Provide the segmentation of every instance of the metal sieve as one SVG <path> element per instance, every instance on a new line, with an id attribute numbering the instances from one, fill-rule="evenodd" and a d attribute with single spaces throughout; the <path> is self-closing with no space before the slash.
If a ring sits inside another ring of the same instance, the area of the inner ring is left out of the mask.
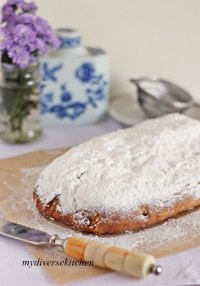
<path id="1" fill-rule="evenodd" d="M 160 78 L 156 77 L 143 77 L 138 79 L 133 79 L 129 80 L 136 85 L 138 94 L 138 101 L 141 107 L 149 117 L 157 117 L 169 113 L 177 112 L 181 113 L 185 111 L 194 105 L 200 107 L 200 105 L 194 101 L 192 97 L 189 92 L 182 88 L 170 82 Z"/>

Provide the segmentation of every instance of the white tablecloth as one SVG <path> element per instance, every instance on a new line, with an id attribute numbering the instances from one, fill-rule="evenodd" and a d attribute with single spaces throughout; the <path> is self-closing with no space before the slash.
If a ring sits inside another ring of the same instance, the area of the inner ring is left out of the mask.
<path id="1" fill-rule="evenodd" d="M 114 272 L 99 277 L 81 281 L 77 281 L 67 284 L 68 285 L 89 286 L 116 285 L 122 285 L 126 286 L 131 285 L 139 285 L 146 286 L 151 285 L 155 286 L 170 285 L 200 285 L 200 248 L 196 248 L 191 250 L 171 256 L 166 257 L 158 260 L 158 264 L 162 265 L 163 269 L 163 273 L 158 277 L 150 275 L 145 279 L 140 281 Z M 121 126 L 110 119 L 93 126 L 56 128 L 46 128 L 41 139 L 34 143 L 26 145 L 13 146 L 0 142 L 0 158 L 5 158 L 40 149 L 52 149 L 75 145 L 88 139 L 106 132 L 117 130 Z M 24 244 L 0 237 L 0 285 L 5 286 L 39 286 L 56 285 L 51 281 L 49 281 L 47 276 L 40 267 L 22 267 L 22 260 L 33 260 L 34 258 L 28 253 Z"/>

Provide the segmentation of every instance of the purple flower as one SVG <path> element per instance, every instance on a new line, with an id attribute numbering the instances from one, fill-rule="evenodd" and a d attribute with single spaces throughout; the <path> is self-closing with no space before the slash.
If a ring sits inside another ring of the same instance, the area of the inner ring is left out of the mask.
<path id="1" fill-rule="evenodd" d="M 51 49 L 58 48 L 60 44 L 58 39 L 53 32 L 51 28 L 45 20 L 35 15 L 35 11 L 38 9 L 34 2 L 27 2 L 24 0 L 7 0 L 7 3 L 3 6 L 2 11 L 2 24 L 1 30 L 3 30 L 0 35 L 0 41 L 1 45 L 0 50 L 0 55 L 4 54 L 7 56 L 3 59 L 8 58 L 14 64 L 15 64 L 22 68 L 25 68 L 36 59 L 36 57 L 42 55 Z"/>
<path id="2" fill-rule="evenodd" d="M 2 11 L 3 16 L 2 19 L 4 21 L 8 20 L 10 17 L 14 16 L 14 8 L 8 4 L 7 4 L 3 6 Z"/>
<path id="3" fill-rule="evenodd" d="M 21 6 L 20 4 L 21 9 L 25 12 L 34 13 L 38 9 L 36 4 L 33 2 L 28 3 L 24 2 L 22 2 Z"/>
<path id="4" fill-rule="evenodd" d="M 3 29 L 0 29 L 0 58 L 1 56 L 3 51 L 5 47 L 5 33 Z"/>
<path id="5" fill-rule="evenodd" d="M 32 59 L 30 55 L 27 50 L 23 49 L 25 48 L 18 45 L 13 45 L 15 46 L 11 47 L 8 53 L 8 56 L 13 59 L 12 60 L 14 64 L 19 65 L 20 68 L 24 68 L 27 66 L 27 62 L 29 65 L 32 61 Z"/>
<path id="6" fill-rule="evenodd" d="M 9 5 L 13 5 L 20 6 L 23 2 L 23 0 L 8 0 L 7 3 Z"/>
<path id="7" fill-rule="evenodd" d="M 24 24 L 29 24 L 34 25 L 35 20 L 37 20 L 35 19 L 38 17 L 33 14 L 27 13 L 23 13 L 25 14 L 21 14 L 17 16 L 15 20 L 17 22 L 15 23 Z"/>
<path id="8" fill-rule="evenodd" d="M 35 31 L 36 30 L 38 34 L 39 35 L 43 35 L 45 37 L 48 33 L 52 34 L 52 31 L 50 27 L 46 21 L 40 17 L 37 17 L 33 23 Z"/>
<path id="9" fill-rule="evenodd" d="M 18 24 L 18 26 L 17 24 L 12 32 L 11 32 L 13 36 L 13 39 L 16 40 L 25 39 L 28 35 L 29 31 L 30 33 L 32 29 L 31 28 L 29 25 L 22 24 Z"/>
<path id="10" fill-rule="evenodd" d="M 41 55 L 46 53 L 47 51 L 48 53 L 48 48 L 44 41 L 40 38 L 37 38 L 35 45 L 36 45 L 36 49 L 38 50 L 38 55 Z"/>

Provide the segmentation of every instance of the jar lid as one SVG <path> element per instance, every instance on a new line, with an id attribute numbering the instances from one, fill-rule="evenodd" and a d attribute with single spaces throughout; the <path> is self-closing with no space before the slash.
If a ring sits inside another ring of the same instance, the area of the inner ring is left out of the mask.
<path id="1" fill-rule="evenodd" d="M 81 34 L 75 29 L 64 28 L 60 28 L 56 30 L 56 33 L 59 38 L 61 43 L 60 48 L 73 48 L 77 47 L 81 45 Z"/>

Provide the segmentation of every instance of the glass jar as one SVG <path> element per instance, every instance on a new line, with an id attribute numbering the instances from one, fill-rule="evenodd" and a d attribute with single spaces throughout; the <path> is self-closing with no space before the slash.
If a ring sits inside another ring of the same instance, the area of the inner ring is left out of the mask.
<path id="1" fill-rule="evenodd" d="M 41 126 L 40 116 L 39 97 L 40 92 L 39 83 L 39 62 L 35 62 L 29 66 L 25 69 L 21 69 L 15 65 L 2 63 L 1 66 L 0 91 L 0 137 L 6 142 L 15 144 L 31 142 L 32 141 L 39 137 L 42 131 Z"/>

